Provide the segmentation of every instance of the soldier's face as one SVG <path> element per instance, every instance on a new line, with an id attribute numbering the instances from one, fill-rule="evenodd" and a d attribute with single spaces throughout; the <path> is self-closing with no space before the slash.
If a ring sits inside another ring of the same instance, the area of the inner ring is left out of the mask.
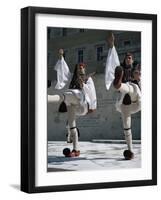
<path id="1" fill-rule="evenodd" d="M 125 59 L 125 60 L 126 65 L 132 65 L 133 64 L 133 60 L 132 56 L 127 56 Z"/>
<path id="2" fill-rule="evenodd" d="M 59 49 L 59 54 L 62 55 L 64 54 L 64 50 L 63 49 Z"/>
<path id="3" fill-rule="evenodd" d="M 135 70 L 133 73 L 134 80 L 140 81 L 141 73 L 139 70 Z"/>
<path id="4" fill-rule="evenodd" d="M 80 75 L 84 75 L 85 73 L 85 67 L 81 65 L 78 67 L 78 72 Z"/>

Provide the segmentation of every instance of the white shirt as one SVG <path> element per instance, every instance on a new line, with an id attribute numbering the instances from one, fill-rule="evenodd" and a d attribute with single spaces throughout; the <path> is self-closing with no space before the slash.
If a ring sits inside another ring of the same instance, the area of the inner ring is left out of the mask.
<path id="1" fill-rule="evenodd" d="M 109 49 L 107 58 L 106 62 L 105 73 L 105 82 L 106 88 L 108 91 L 110 87 L 112 82 L 113 82 L 114 78 L 115 67 L 116 69 L 116 67 L 121 65 L 120 64 L 119 58 L 117 52 L 115 48 L 115 46 L 113 46 L 113 47 Z"/>
<path id="2" fill-rule="evenodd" d="M 55 89 L 60 89 L 64 88 L 64 87 L 68 82 L 71 76 L 71 74 L 69 70 L 68 66 L 63 57 L 62 58 L 58 60 L 54 68 L 57 72 L 57 83 L 55 87 Z"/>
<path id="3" fill-rule="evenodd" d="M 68 89 L 69 92 L 70 90 L 76 95 L 79 100 L 80 98 L 80 105 L 82 106 L 86 106 L 86 108 L 88 103 L 89 109 L 95 110 L 97 107 L 97 101 L 95 88 L 94 83 L 91 77 L 89 77 L 86 83 L 87 84 L 83 83 L 83 88 L 82 90 L 76 89 Z M 54 68 L 57 72 L 57 82 L 55 88 L 56 89 L 60 89 L 64 88 L 67 83 L 71 80 L 71 74 L 69 70 L 68 66 L 63 57 L 60 59 L 59 59 Z"/>

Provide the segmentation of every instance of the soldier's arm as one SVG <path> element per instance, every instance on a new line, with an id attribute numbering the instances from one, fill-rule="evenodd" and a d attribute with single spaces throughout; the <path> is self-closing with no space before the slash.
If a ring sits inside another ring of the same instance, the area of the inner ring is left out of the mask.
<path id="1" fill-rule="evenodd" d="M 107 42 L 109 47 L 112 48 L 114 46 L 114 42 L 115 38 L 113 33 L 114 32 L 110 31 L 107 36 Z"/>

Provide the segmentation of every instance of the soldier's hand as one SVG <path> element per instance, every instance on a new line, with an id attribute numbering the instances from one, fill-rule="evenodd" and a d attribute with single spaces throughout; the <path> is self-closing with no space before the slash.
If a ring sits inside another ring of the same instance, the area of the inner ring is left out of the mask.
<path id="1" fill-rule="evenodd" d="M 63 57 L 64 51 L 63 49 L 59 49 L 59 55 L 61 59 Z"/>
<path id="2" fill-rule="evenodd" d="M 114 42 L 115 38 L 113 33 L 112 32 L 111 30 L 108 34 L 107 39 L 108 46 L 111 48 L 114 46 Z"/>

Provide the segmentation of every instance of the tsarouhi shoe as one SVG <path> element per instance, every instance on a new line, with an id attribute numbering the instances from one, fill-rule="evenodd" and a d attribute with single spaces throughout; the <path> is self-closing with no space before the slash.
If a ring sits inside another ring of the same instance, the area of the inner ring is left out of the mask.
<path id="1" fill-rule="evenodd" d="M 124 74 L 123 69 L 121 66 L 117 66 L 115 69 L 115 78 L 113 82 L 114 87 L 117 89 L 119 89 L 121 85 L 122 82 L 123 72 Z"/>
<path id="2" fill-rule="evenodd" d="M 129 150 L 125 150 L 123 153 L 123 154 L 125 158 L 125 160 L 130 160 L 134 158 L 134 153 L 133 152 Z"/>
<path id="3" fill-rule="evenodd" d="M 80 153 L 79 149 L 78 151 L 74 150 L 72 150 L 71 154 L 70 152 L 70 157 L 79 157 Z"/>

